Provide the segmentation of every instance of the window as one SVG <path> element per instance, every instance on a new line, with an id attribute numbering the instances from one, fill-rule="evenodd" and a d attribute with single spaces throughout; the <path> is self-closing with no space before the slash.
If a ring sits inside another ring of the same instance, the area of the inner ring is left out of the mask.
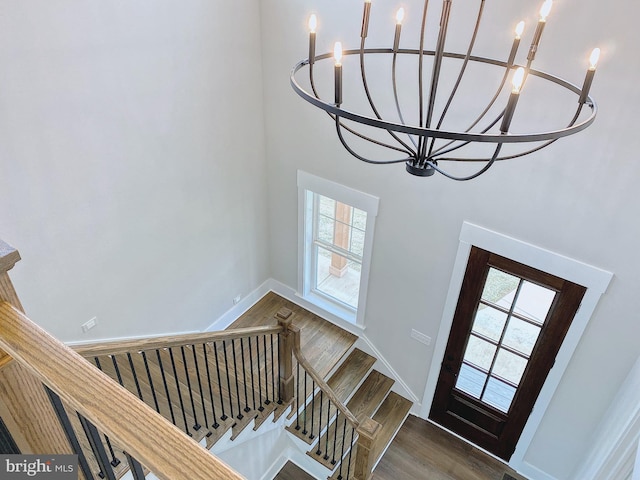
<path id="1" fill-rule="evenodd" d="M 345 320 L 362 325 L 372 245 L 373 229 L 377 212 L 378 199 L 366 194 L 303 172 L 298 171 L 298 182 L 300 201 L 300 266 L 299 293 L 303 298 Z"/>
<path id="2" fill-rule="evenodd" d="M 487 404 L 492 406 L 505 413 L 509 411 L 515 393 L 520 383 L 548 314 L 556 297 L 556 291 L 490 266 L 476 311 L 463 357 L 462 364 L 456 384 L 456 388 Z"/>

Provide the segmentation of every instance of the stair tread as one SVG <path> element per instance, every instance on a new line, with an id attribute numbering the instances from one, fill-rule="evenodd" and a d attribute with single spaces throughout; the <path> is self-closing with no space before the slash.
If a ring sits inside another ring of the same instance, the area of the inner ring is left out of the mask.
<path id="1" fill-rule="evenodd" d="M 344 403 L 353 392 L 376 361 L 374 357 L 356 348 L 349 355 L 339 367 L 327 381 L 327 383 L 334 392 L 340 401 Z M 300 418 L 296 419 L 296 422 L 287 428 L 290 432 L 311 445 L 316 437 L 310 438 L 309 434 L 318 430 L 320 423 L 320 414 L 323 419 L 330 418 L 335 415 L 336 409 L 333 405 L 327 415 L 327 407 L 326 398 L 321 412 L 320 407 L 320 395 L 318 392 L 311 402 L 300 414 Z M 307 419 L 306 428 L 304 420 Z M 308 421 L 313 418 L 313 422 Z"/>
<path id="2" fill-rule="evenodd" d="M 348 410 L 360 421 L 372 415 L 378 408 L 384 400 L 392 387 L 394 380 L 374 369 L 346 405 Z M 341 432 L 347 430 L 345 446 L 344 450 L 347 451 L 351 440 L 350 427 L 344 425 L 345 419 L 340 415 L 332 423 L 319 440 L 317 447 L 312 449 L 308 452 L 310 456 L 329 469 L 333 470 L 337 464 L 330 463 L 334 456 L 334 451 L 339 452 L 343 451 L 342 446 L 343 440 Z M 337 429 L 338 435 L 334 435 Z"/>
<path id="3" fill-rule="evenodd" d="M 373 464 L 375 464 L 384 451 L 386 447 L 392 440 L 404 421 L 413 403 L 395 392 L 390 392 L 372 418 L 382 426 L 378 434 L 377 447 L 373 453 Z M 329 480 L 346 480 L 347 471 L 353 473 L 357 449 L 357 445 L 354 445 L 351 454 L 345 453 L 345 461 L 342 467 L 342 478 L 338 478 L 341 470 L 337 469 L 329 478 Z M 351 468 L 348 468 L 347 462 L 351 460 Z"/>
<path id="4" fill-rule="evenodd" d="M 374 463 L 379 457 L 395 435 L 405 419 L 412 406 L 411 401 L 392 391 L 389 394 L 372 418 L 382 426 L 378 434 L 378 449 L 374 450 Z"/>

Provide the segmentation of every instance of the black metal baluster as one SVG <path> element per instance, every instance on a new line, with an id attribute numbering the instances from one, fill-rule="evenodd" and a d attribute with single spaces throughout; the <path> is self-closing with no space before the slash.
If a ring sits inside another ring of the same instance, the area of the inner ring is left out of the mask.
<path id="1" fill-rule="evenodd" d="M 231 339 L 232 344 L 233 364 L 234 371 L 236 391 L 238 414 L 236 417 L 240 421 L 243 417 L 241 409 L 240 395 L 237 364 L 236 353 L 235 343 L 235 339 Z"/>
<path id="2" fill-rule="evenodd" d="M 240 337 L 241 354 L 243 378 L 244 390 L 245 402 L 245 406 L 244 410 L 246 414 L 251 410 L 248 404 L 247 384 L 246 373 L 245 359 L 244 344 L 244 339 Z"/>
<path id="3" fill-rule="evenodd" d="M 78 455 L 79 466 L 86 480 L 95 480 L 83 450 L 80 445 L 75 431 L 70 421 L 65 409 L 59 396 L 45 385 L 43 385 L 48 395 L 67 438 L 72 448 L 74 454 Z"/>
<path id="4" fill-rule="evenodd" d="M 304 376 L 304 410 L 303 429 L 302 434 L 305 435 L 307 434 L 307 403 L 306 401 L 308 397 L 307 392 L 307 387 L 308 375 L 306 370 L 304 370 L 305 375 Z"/>
<path id="5" fill-rule="evenodd" d="M 334 436 L 333 448 L 331 464 L 334 465 L 336 464 L 335 453 L 336 455 L 337 435 L 337 434 L 339 426 L 338 420 L 339 421 L 340 410 L 338 409 L 337 408 L 335 421 Z M 343 438 L 343 442 L 344 444 L 344 440 Z"/>
<path id="6" fill-rule="evenodd" d="M 223 345 L 225 364 L 226 377 L 227 381 L 228 393 L 230 409 L 231 417 L 234 418 L 233 403 L 229 371 L 229 363 L 227 355 L 226 341 L 223 339 Z"/>
<path id="7" fill-rule="evenodd" d="M 315 406 L 315 380 L 312 379 L 312 393 L 311 420 L 311 424 L 309 434 L 309 438 L 312 439 L 314 438 L 313 429 L 314 422 Z"/>
<path id="8" fill-rule="evenodd" d="M 197 359 L 196 350 L 195 344 L 190 346 L 192 350 L 193 358 L 196 370 L 196 374 L 202 403 L 202 408 L 204 419 L 204 425 L 208 427 L 208 421 L 206 412 L 204 395 L 202 387 L 202 381 L 201 383 L 199 364 Z M 211 432 L 207 432 L 207 436 L 211 436 Z"/>
<path id="9" fill-rule="evenodd" d="M 113 448 L 109 438 L 106 434 L 103 435 L 110 453 L 111 457 L 110 463 L 114 468 L 122 462 L 116 457 L 116 456 Z M 120 372 L 115 355 L 110 355 L 112 360 L 117 377 L 119 384 L 124 387 L 124 384 Z"/>
<path id="10" fill-rule="evenodd" d="M 184 404 L 181 392 L 179 379 L 178 377 L 177 370 L 173 353 L 171 346 L 168 349 L 170 357 L 171 364 L 179 400 L 181 410 L 185 429 L 185 431 L 189 436 L 193 436 L 192 435 L 189 430 Z"/>
<path id="11" fill-rule="evenodd" d="M 115 355 L 109 355 L 112 361 L 117 378 L 118 381 L 120 385 L 124 387 L 124 384 L 121 375 L 118 365 Z"/>
<path id="12" fill-rule="evenodd" d="M 296 367 L 297 371 L 296 376 L 296 424 L 295 428 L 296 430 L 300 430 L 299 418 L 300 414 L 299 405 L 299 392 L 300 370 L 300 365 L 298 362 Z"/>
<path id="13" fill-rule="evenodd" d="M 328 452 L 329 445 L 330 421 L 331 400 L 332 399 L 328 398 L 327 405 L 327 426 L 325 444 L 325 454 L 323 457 L 324 460 L 328 460 L 329 457 Z"/>
<path id="14" fill-rule="evenodd" d="M 162 376 L 163 384 L 164 384 L 165 392 L 167 396 L 167 401 L 172 421 L 173 424 L 177 426 L 174 413 L 171 399 L 165 372 L 161 358 L 159 349 L 156 349 L 157 358 Z"/>
<path id="15" fill-rule="evenodd" d="M 265 391 L 266 395 L 265 404 L 269 405 L 271 402 L 269 398 L 268 371 L 269 369 L 268 364 L 268 355 L 267 348 L 266 333 L 263 337 L 263 344 L 265 363 Z"/>
<path id="16" fill-rule="evenodd" d="M 213 342 L 214 352 L 216 364 L 219 392 L 221 403 L 222 414 L 221 419 L 223 421 L 229 418 L 225 413 L 224 407 L 223 392 L 221 379 L 219 365 L 217 346 L 215 342 Z M 225 354 L 225 361 L 226 359 L 226 352 Z M 223 345 L 224 347 L 224 340 Z"/>
<path id="17" fill-rule="evenodd" d="M 192 408 L 193 415 L 194 421 L 193 430 L 198 431 L 201 427 L 198 421 L 195 406 L 189 372 L 188 369 L 186 355 L 184 350 L 184 346 L 180 347 L 183 364 L 186 379 L 187 381 L 187 386 L 189 393 L 190 401 Z"/>
<path id="18" fill-rule="evenodd" d="M 353 447 L 355 432 L 355 430 L 352 426 L 352 431 L 351 438 L 349 456 L 347 471 L 347 477 L 345 478 L 349 479 L 351 466 L 351 461 L 352 457 Z"/>
<path id="19" fill-rule="evenodd" d="M 126 452 L 124 452 L 128 462 L 131 471 L 135 480 L 145 480 L 145 477 L 143 469 L 140 463 L 136 459 L 132 457 Z"/>
<path id="20" fill-rule="evenodd" d="M 316 452 L 316 456 L 321 454 L 321 445 L 320 447 L 321 441 L 322 422 L 323 406 L 323 391 L 324 390 L 320 389 L 320 403 L 319 416 L 318 439 L 319 439 L 318 443 L 318 447 Z"/>
<path id="21" fill-rule="evenodd" d="M 109 480 L 116 480 L 114 472 L 110 465 L 106 452 L 100 438 L 100 434 L 94 425 L 78 412 L 76 413 L 81 423 L 82 427 L 89 442 L 94 455 L 102 474 Z"/>
<path id="22" fill-rule="evenodd" d="M 341 446 L 340 461 L 340 466 L 339 471 L 338 480 L 341 480 L 342 476 L 342 471 L 344 455 L 344 450 L 346 439 L 346 434 L 347 418 L 345 417 L 343 425 L 342 442 Z"/>
<path id="23" fill-rule="evenodd" d="M 248 337 L 247 340 L 249 344 L 249 352 L 251 383 L 252 399 L 253 405 L 253 409 L 256 410 L 255 390 L 254 373 L 254 367 L 252 350 L 251 343 L 251 337 Z"/>
<path id="24" fill-rule="evenodd" d="M 98 357 L 94 357 L 94 361 L 96 364 L 97 368 L 101 371 L 103 371 L 100 361 Z"/>
<path id="25" fill-rule="evenodd" d="M 216 429 L 220 426 L 217 420 L 216 410 L 212 388 L 209 363 L 206 344 L 202 344 L 202 347 L 205 361 L 207 377 L 207 381 L 210 395 L 210 399 L 212 407 L 213 421 L 212 428 Z"/>
<path id="26" fill-rule="evenodd" d="M 140 385 L 138 380 L 137 375 L 133 361 L 130 353 L 127 353 L 127 356 L 129 364 L 134 380 L 138 395 L 139 399 L 143 401 L 144 401 Z"/>
<path id="27" fill-rule="evenodd" d="M 280 335 L 277 335 L 276 339 L 277 349 L 277 353 L 278 363 L 280 359 Z M 283 401 L 282 401 L 280 388 L 278 388 L 278 404 L 282 405 Z M 278 371 L 279 369 L 279 362 L 278 364 Z"/>
<path id="28" fill-rule="evenodd" d="M 156 411 L 160 414 L 160 410 L 153 382 L 146 354 L 143 350 L 139 352 L 141 354 L 144 362 L 145 368 L 153 398 Z"/>
<path id="29" fill-rule="evenodd" d="M 260 370 L 260 351 L 259 353 L 260 341 L 259 343 L 260 338 L 256 335 L 256 344 L 257 366 L 258 388 L 260 404 L 258 408 L 260 412 L 264 411 L 262 391 L 262 384 Z M 266 365 L 266 358 L 265 360 L 265 367 Z"/>

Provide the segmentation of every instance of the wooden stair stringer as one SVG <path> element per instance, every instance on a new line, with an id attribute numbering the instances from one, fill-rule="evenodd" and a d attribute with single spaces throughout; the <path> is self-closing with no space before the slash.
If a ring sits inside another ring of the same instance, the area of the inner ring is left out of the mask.
<path id="1" fill-rule="evenodd" d="M 395 392 L 391 391 L 380 406 L 372 418 L 381 425 L 381 429 L 378 435 L 378 447 L 373 453 L 373 458 L 372 465 L 376 465 L 394 438 L 409 414 L 413 403 Z M 342 466 L 342 477 L 340 477 L 340 469 L 336 469 L 333 474 L 329 477 L 329 480 L 346 480 L 346 472 L 353 472 L 357 449 L 357 445 L 354 445 L 350 456 L 348 450 L 343 457 L 344 462 Z M 351 467 L 347 466 L 349 461 L 351 462 Z"/>
<path id="2" fill-rule="evenodd" d="M 373 370 L 348 403 L 347 407 L 359 421 L 371 416 L 375 412 L 385 399 L 390 391 L 394 381 L 390 378 L 375 370 Z M 334 469 L 336 465 L 331 463 L 334 451 L 343 451 L 342 445 L 343 439 L 341 435 L 334 435 L 337 427 L 339 434 L 343 425 L 341 422 L 343 418 L 338 417 L 338 426 L 335 419 L 325 430 L 317 444 L 318 448 L 310 450 L 306 453 L 330 470 Z M 347 424 L 347 430 L 351 429 Z M 344 450 L 347 451 L 346 444 Z"/>
<path id="3" fill-rule="evenodd" d="M 326 382 L 343 404 L 347 402 L 364 381 L 375 362 L 375 358 L 358 349 L 354 349 Z M 337 410 L 334 405 L 327 414 L 326 401 L 321 411 L 320 406 L 319 391 L 299 414 L 303 419 L 301 425 L 298 419 L 285 429 L 311 446 L 316 440 L 317 434 L 310 438 L 311 432 L 317 432 L 320 424 L 320 414 L 322 419 L 326 419 L 328 414 L 330 420 L 335 416 Z M 308 419 L 305 430 L 304 419 Z"/>

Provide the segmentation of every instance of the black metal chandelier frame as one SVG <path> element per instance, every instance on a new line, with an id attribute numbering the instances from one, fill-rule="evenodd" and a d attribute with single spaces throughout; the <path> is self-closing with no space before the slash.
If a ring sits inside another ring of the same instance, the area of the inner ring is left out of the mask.
<path id="1" fill-rule="evenodd" d="M 452 0 L 444 0 L 437 44 L 435 50 L 424 50 L 424 43 L 429 1 L 425 0 L 420 33 L 420 49 L 399 48 L 400 27 L 398 23 L 393 48 L 365 48 L 371 4 L 366 0 L 363 18 L 360 48 L 341 52 L 345 56 L 359 55 L 362 84 L 373 115 L 366 115 L 342 108 L 341 80 L 336 72 L 336 97 L 333 103 L 319 97 L 314 78 L 314 63 L 334 58 L 332 52 L 315 56 L 315 33 L 310 40 L 309 57 L 296 64 L 291 72 L 290 81 L 295 92 L 308 102 L 328 113 L 335 122 L 338 138 L 348 152 L 360 161 L 376 164 L 406 163 L 407 172 L 419 176 L 430 176 L 437 172 L 455 180 L 470 180 L 486 172 L 495 162 L 521 157 L 540 150 L 560 139 L 584 130 L 594 122 L 597 112 L 596 102 L 588 95 L 596 68 L 590 68 L 581 88 L 557 76 L 530 68 L 535 58 L 546 19 L 539 20 L 525 65 L 514 63 L 521 37 L 516 36 L 507 61 L 472 55 L 486 0 L 481 0 L 474 30 L 465 54 L 447 52 L 444 48 Z M 578 96 L 576 111 L 565 128 L 533 133 L 510 133 L 509 128 L 520 92 L 512 93 L 506 107 L 478 131 L 471 130 L 486 120 L 486 116 L 503 91 L 510 73 L 520 67 L 524 70 L 523 84 L 529 75 L 534 76 L 558 86 Z M 486 64 L 504 69 L 504 74 L 495 93 L 483 111 L 464 132 L 440 129 L 470 62 Z M 399 122 L 383 119 L 370 93 L 365 66 L 367 57 L 373 55 L 392 55 L 392 80 L 394 100 Z M 400 55 L 418 55 L 419 106 L 420 117 L 418 126 L 405 123 L 398 96 L 396 73 L 397 60 Z M 449 58 L 463 61 L 458 76 L 439 118 L 436 127 L 432 127 L 439 78 L 443 60 Z M 402 154 L 401 158 L 382 160 L 370 159 L 355 151 L 345 137 L 343 130 L 365 141 Z M 495 144 L 493 155 L 481 158 L 446 156 L 472 143 Z M 471 175 L 456 176 L 444 170 L 439 162 L 485 162 L 484 166 Z M 342 120 L 384 130 L 396 141 L 392 144 L 363 134 Z M 424 95 L 423 69 L 424 57 L 433 57 L 429 96 Z M 526 144 L 539 143 L 535 146 L 527 145 L 523 151 L 500 157 L 503 144 Z M 297 82 L 296 75 L 306 67 L 308 71 L 311 93 Z M 590 114 L 578 122 L 586 105 L 590 110 Z M 502 122 L 498 133 L 488 133 L 498 122 Z M 435 140 L 449 140 L 442 146 L 435 147 Z M 407 140 L 400 137 L 408 134 Z"/>

